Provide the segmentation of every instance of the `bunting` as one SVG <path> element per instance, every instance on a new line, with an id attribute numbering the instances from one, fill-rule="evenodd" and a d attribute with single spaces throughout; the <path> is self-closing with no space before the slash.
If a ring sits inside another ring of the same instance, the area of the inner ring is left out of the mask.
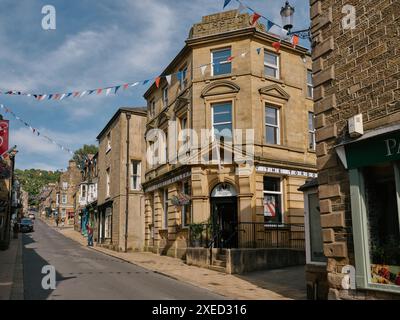
<path id="1" fill-rule="evenodd" d="M 72 155 L 75 153 L 70 149 L 58 143 L 53 139 L 49 137 L 46 135 L 41 134 L 38 129 L 34 128 L 30 124 L 19 117 L 8 107 L 7 107 L 2 104 L 0 104 L 0 108 L 6 113 L 11 115 L 15 119 L 21 123 L 31 131 L 35 136 L 44 138 L 44 139 L 60 148 L 62 150 L 67 152 Z"/>

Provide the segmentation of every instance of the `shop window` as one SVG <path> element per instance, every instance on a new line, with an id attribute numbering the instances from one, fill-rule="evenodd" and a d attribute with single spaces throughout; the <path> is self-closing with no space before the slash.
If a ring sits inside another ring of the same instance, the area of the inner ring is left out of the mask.
<path id="1" fill-rule="evenodd" d="M 282 196 L 281 179 L 277 178 L 268 177 L 264 177 L 264 220 L 266 224 L 279 224 L 283 223 L 282 206 Z"/>
<path id="2" fill-rule="evenodd" d="M 211 56 L 212 54 L 212 75 L 215 76 L 221 75 L 230 74 L 232 70 L 231 55 L 231 50 L 230 48 L 226 48 L 224 49 L 216 50 L 212 51 Z"/>
<path id="3" fill-rule="evenodd" d="M 382 165 L 384 166 L 367 167 L 362 171 L 364 180 L 365 202 L 367 217 L 367 234 L 368 240 L 367 249 L 368 253 L 367 258 L 371 268 L 370 281 L 375 284 L 397 286 L 400 290 L 400 236 L 399 221 L 400 209 L 399 197 L 400 193 L 398 171 L 393 165 Z"/>

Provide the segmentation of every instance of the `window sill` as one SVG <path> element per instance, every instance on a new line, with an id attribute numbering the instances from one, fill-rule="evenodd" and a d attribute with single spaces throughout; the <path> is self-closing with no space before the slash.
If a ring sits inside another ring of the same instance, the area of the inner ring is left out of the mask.
<path id="1" fill-rule="evenodd" d="M 314 102 L 314 98 L 312 97 L 306 97 L 306 99 L 311 101 Z"/>
<path id="2" fill-rule="evenodd" d="M 270 81 L 275 82 L 280 84 L 284 84 L 284 81 L 280 79 L 269 76 L 265 76 L 264 74 L 264 79 Z"/>

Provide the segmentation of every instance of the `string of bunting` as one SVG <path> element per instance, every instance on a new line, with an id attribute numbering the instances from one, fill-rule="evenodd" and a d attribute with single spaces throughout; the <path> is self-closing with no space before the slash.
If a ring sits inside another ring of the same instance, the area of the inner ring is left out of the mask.
<path id="1" fill-rule="evenodd" d="M 41 137 L 60 148 L 63 151 L 67 152 L 72 155 L 75 153 L 70 149 L 58 143 L 53 139 L 49 137 L 46 135 L 41 134 L 36 128 L 32 127 L 29 123 L 22 119 L 14 113 L 11 109 L 7 107 L 2 104 L 0 104 L 0 108 L 6 113 L 11 114 L 15 119 L 16 120 L 20 122 L 26 127 L 31 130 L 34 135 L 38 137 Z"/>
<path id="2" fill-rule="evenodd" d="M 59 100 L 59 101 L 70 98 L 80 98 L 85 96 L 105 94 L 107 96 L 111 94 L 115 95 L 120 91 L 126 90 L 140 85 L 144 86 L 150 83 L 150 81 L 153 81 L 158 89 L 162 80 L 164 77 L 170 86 L 174 75 L 180 81 L 182 80 L 184 75 L 183 71 L 178 72 L 149 79 L 102 88 L 83 90 L 85 91 L 76 91 L 64 93 L 51 93 L 45 94 L 27 93 L 16 90 L 0 90 L 0 94 L 6 95 L 19 96 L 26 96 L 35 98 L 37 101 L 54 100 Z M 282 40 L 290 41 L 295 49 L 299 42 L 299 37 L 295 35 L 293 36 L 288 36 L 288 31 L 284 29 L 264 16 L 245 4 L 240 0 L 235 0 L 239 5 L 237 12 L 237 16 L 247 9 L 252 13 L 250 24 L 254 26 L 260 18 L 267 20 L 267 32 L 272 34 L 278 36 L 280 40 L 272 43 L 273 48 L 278 52 L 280 51 Z M 225 60 L 214 63 L 204 64 L 192 69 L 200 69 L 203 77 L 208 67 L 212 66 L 226 64 L 238 57 L 232 56 L 223 57 Z M 233 0 L 224 0 L 224 9 Z M 238 55 L 243 58 L 247 55 L 248 51 Z M 257 53 L 260 54 L 262 48 L 257 48 Z"/>

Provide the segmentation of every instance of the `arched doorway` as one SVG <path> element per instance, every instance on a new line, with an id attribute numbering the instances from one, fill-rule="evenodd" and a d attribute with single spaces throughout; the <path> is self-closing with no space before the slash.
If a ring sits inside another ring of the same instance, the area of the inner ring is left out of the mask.
<path id="1" fill-rule="evenodd" d="M 214 247 L 221 248 L 236 248 L 238 244 L 237 224 L 238 220 L 237 207 L 237 191 L 233 185 L 225 183 L 223 183 L 216 186 L 211 193 L 211 210 L 212 226 L 214 242 Z"/>

